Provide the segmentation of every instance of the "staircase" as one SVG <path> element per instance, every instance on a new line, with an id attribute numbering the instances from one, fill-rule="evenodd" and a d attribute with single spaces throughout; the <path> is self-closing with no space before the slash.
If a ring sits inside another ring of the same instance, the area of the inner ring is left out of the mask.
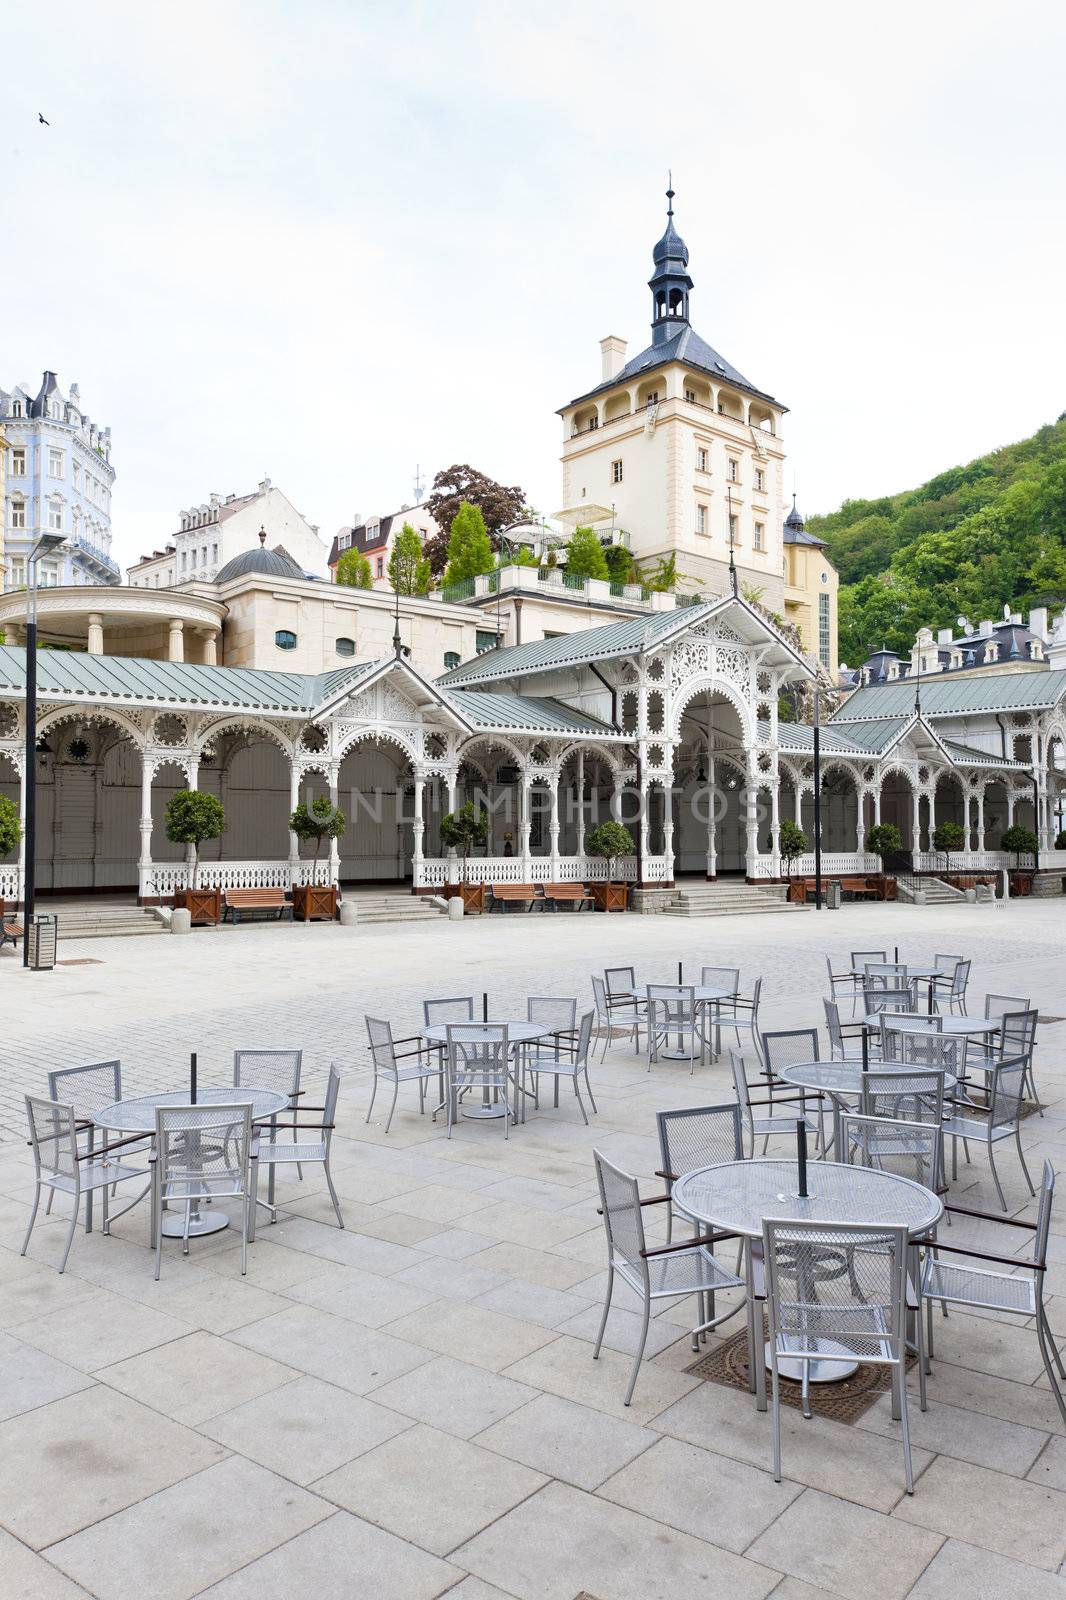
<path id="1" fill-rule="evenodd" d="M 897 898 L 903 903 L 914 903 L 915 889 L 925 893 L 925 904 L 956 904 L 966 902 L 964 893 L 934 876 L 923 876 L 909 881 L 902 877 L 897 880 Z"/>
<path id="2" fill-rule="evenodd" d="M 374 923 L 395 922 L 420 922 L 435 921 L 446 914 L 441 907 L 435 904 L 427 897 L 401 892 L 362 892 L 347 890 L 343 897 L 346 902 L 354 901 L 357 908 L 357 921 L 359 925 Z"/>
<path id="3" fill-rule="evenodd" d="M 660 908 L 663 915 L 694 917 L 802 912 L 807 907 L 786 904 L 784 885 L 762 886 L 747 883 L 741 879 L 724 879 L 665 892 Z"/>
<path id="4" fill-rule="evenodd" d="M 90 938 L 153 935 L 168 931 L 163 921 L 147 908 L 140 908 L 134 904 L 122 905 L 95 903 L 92 898 L 74 903 L 53 905 L 47 900 L 37 902 L 37 912 L 57 915 L 59 941 Z"/>

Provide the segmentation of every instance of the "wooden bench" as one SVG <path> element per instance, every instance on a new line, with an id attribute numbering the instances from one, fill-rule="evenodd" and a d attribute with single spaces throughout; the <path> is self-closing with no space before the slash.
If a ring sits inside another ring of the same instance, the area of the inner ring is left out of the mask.
<path id="1" fill-rule="evenodd" d="M 507 905 L 524 905 L 529 912 L 538 899 L 536 886 L 532 884 L 492 884 L 491 889 L 492 905 L 499 905 L 502 911 Z"/>
<path id="2" fill-rule="evenodd" d="M 241 916 L 247 914 L 274 913 L 279 921 L 284 917 L 292 918 L 292 906 L 281 888 L 236 888 L 225 890 L 223 921 L 229 916 L 234 925 L 238 923 Z"/>
<path id="3" fill-rule="evenodd" d="M 0 897 L 0 949 L 8 940 L 16 947 L 23 934 L 23 925 L 19 919 L 17 901 L 11 912 L 7 912 L 5 901 Z"/>
<path id="4" fill-rule="evenodd" d="M 554 911 L 561 904 L 572 905 L 577 911 L 586 905 L 593 905 L 593 898 L 587 885 L 576 882 L 572 883 L 548 883 L 543 886 L 543 899 Z"/>

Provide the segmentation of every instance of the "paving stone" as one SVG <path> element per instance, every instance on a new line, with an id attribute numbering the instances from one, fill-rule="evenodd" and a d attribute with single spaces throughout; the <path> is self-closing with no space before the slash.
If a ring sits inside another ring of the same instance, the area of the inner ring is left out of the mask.
<path id="1" fill-rule="evenodd" d="M 748 1557 L 851 1600 L 868 1600 L 873 1583 L 879 1600 L 902 1600 L 941 1546 L 940 1535 L 910 1526 L 902 1527 L 899 1520 L 808 1488 L 747 1550 Z"/>
<path id="2" fill-rule="evenodd" d="M 0 1572 L 2 1576 L 3 1592 L 16 1600 L 88 1600 L 88 1592 L 76 1585 L 60 1572 L 46 1559 L 32 1552 L 22 1543 L 0 1528 Z"/>
<path id="3" fill-rule="evenodd" d="M 631 1422 L 624 1422 L 557 1396 L 542 1395 L 479 1434 L 476 1442 L 548 1475 L 584 1489 L 594 1489 L 619 1468 L 655 1444 L 660 1436 Z"/>
<path id="4" fill-rule="evenodd" d="M 1049 1571 L 1056 1571 L 1066 1554 L 1066 1494 L 1050 1487 L 1019 1480 L 969 1464 L 938 1458 L 921 1478 L 921 1493 L 908 1497 L 896 1508 L 896 1517 Z"/>
<path id="5" fill-rule="evenodd" d="M 101 1381 L 181 1423 L 193 1426 L 248 1399 L 279 1389 L 297 1376 L 294 1369 L 218 1336 L 200 1331 L 99 1371 Z"/>
<path id="6" fill-rule="evenodd" d="M 439 1358 L 371 1391 L 374 1401 L 393 1408 L 405 1416 L 431 1425 L 462 1438 L 469 1438 L 537 1396 L 537 1389 L 450 1357 Z"/>
<path id="7" fill-rule="evenodd" d="M 307 1485 L 412 1426 L 409 1418 L 314 1378 L 302 1377 L 201 1423 L 200 1431 L 228 1448 L 301 1485 Z"/>
<path id="8" fill-rule="evenodd" d="M 345 1319 L 331 1316 L 310 1306 L 293 1306 L 289 1310 L 236 1331 L 231 1337 L 239 1343 L 294 1368 L 332 1383 L 360 1395 L 434 1358 L 431 1350 L 383 1333 L 366 1330 Z"/>
<path id="9" fill-rule="evenodd" d="M 13 1338 L 0 1334 L 0 1422 L 91 1386 L 93 1380 L 85 1374 Z"/>
<path id="10" fill-rule="evenodd" d="M 424 1311 L 390 1324 L 389 1332 L 399 1338 L 405 1337 L 443 1355 L 449 1355 L 492 1371 L 498 1371 L 552 1340 L 554 1336 L 550 1331 L 478 1306 L 454 1302 L 439 1301 Z"/>
<path id="11" fill-rule="evenodd" d="M 92 1314 L 87 1314 L 83 1305 L 75 1304 L 9 1328 L 9 1335 L 85 1372 L 92 1372 L 130 1356 L 183 1337 L 189 1330 L 185 1323 L 115 1295 L 107 1294 L 92 1302 Z"/>
<path id="12" fill-rule="evenodd" d="M 1063 1600 L 1066 1595 L 1066 1580 L 1061 1573 L 1053 1575 L 1029 1565 L 953 1539 L 947 1539 L 910 1592 L 910 1600 L 959 1600 L 959 1596 L 975 1596 L 982 1600 L 1017 1600 L 1021 1595 L 1027 1600 Z"/>

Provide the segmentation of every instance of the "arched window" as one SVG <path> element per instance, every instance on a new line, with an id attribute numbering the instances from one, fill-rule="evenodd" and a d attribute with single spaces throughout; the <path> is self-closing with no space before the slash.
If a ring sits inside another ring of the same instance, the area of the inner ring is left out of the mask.
<path id="1" fill-rule="evenodd" d="M 445 669 L 450 670 L 460 666 L 460 653 L 453 651 L 449 651 L 444 653 L 444 663 Z"/>
<path id="2" fill-rule="evenodd" d="M 356 651 L 355 641 L 348 637 L 341 637 L 336 640 L 336 653 L 341 656 L 346 657 L 351 657 L 355 655 Z"/>
<path id="3" fill-rule="evenodd" d="M 296 648 L 297 644 L 297 635 L 293 631 L 285 629 L 278 629 L 275 634 L 275 643 L 278 648 L 285 650 L 291 650 Z"/>

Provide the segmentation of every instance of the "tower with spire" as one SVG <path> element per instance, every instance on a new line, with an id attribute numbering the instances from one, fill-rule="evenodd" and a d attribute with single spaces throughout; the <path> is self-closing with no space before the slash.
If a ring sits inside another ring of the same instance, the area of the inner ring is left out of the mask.
<path id="1" fill-rule="evenodd" d="M 675 190 L 671 177 L 666 190 L 666 226 L 652 248 L 650 343 L 630 358 L 625 340 L 613 335 L 601 340 L 601 380 L 559 410 L 563 423 L 563 505 L 557 516 L 572 526 L 592 525 L 606 542 L 625 542 L 644 569 L 675 556 L 682 590 L 714 597 L 732 592 L 734 573 L 739 591 L 758 590 L 763 603 L 776 611 L 783 607 L 784 448 L 780 428 L 787 409 L 699 335 L 692 324 L 693 279 L 689 271 L 689 250 L 675 222 Z"/>

